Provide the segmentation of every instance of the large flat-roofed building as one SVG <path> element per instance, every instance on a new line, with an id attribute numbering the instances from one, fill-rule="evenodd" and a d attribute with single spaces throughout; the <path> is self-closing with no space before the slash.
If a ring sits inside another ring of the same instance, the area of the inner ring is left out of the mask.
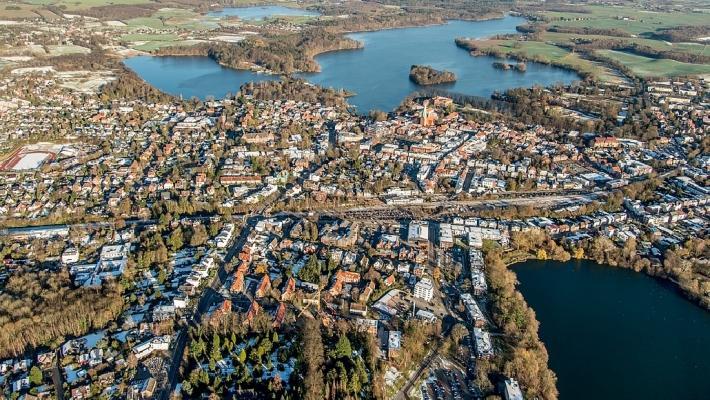
<path id="1" fill-rule="evenodd" d="M 427 221 L 413 221 L 409 223 L 408 232 L 408 241 L 415 243 L 423 244 L 428 243 L 429 239 L 429 225 Z"/>
<path id="2" fill-rule="evenodd" d="M 424 278 L 415 284 L 415 285 L 413 294 L 415 298 L 419 298 L 429 302 L 432 300 L 434 294 L 434 290 L 432 281 L 428 278 Z"/>

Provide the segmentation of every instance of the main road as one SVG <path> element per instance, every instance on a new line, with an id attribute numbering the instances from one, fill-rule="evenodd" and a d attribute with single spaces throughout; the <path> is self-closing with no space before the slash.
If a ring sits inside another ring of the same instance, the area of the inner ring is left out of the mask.
<path id="1" fill-rule="evenodd" d="M 170 394 L 176 388 L 179 369 L 183 357 L 188 335 L 188 329 L 190 325 L 199 324 L 203 316 L 210 308 L 214 304 L 219 301 L 220 296 L 220 290 L 224 285 L 227 278 L 228 274 L 225 268 L 242 249 L 250 232 L 254 227 L 259 219 L 258 215 L 247 218 L 245 225 L 241 230 L 239 237 L 235 239 L 224 257 L 223 262 L 218 263 L 219 267 L 214 277 L 202 292 L 194 312 L 188 319 L 188 324 L 183 325 L 177 335 L 174 347 L 171 356 L 171 360 L 168 375 L 168 382 L 156 398 L 159 400 L 167 400 Z"/>

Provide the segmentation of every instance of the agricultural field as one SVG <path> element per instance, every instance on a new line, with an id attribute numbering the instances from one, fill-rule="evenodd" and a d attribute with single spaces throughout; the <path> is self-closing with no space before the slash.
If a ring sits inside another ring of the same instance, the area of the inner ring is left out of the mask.
<path id="1" fill-rule="evenodd" d="M 203 42 L 200 40 L 177 40 L 173 41 L 152 41 L 144 43 L 131 46 L 134 50 L 149 52 L 157 50 L 164 47 L 177 46 L 191 46 Z"/>
<path id="2" fill-rule="evenodd" d="M 23 19 L 36 18 L 40 15 L 36 11 L 38 7 L 32 5 L 22 4 L 0 4 L 0 19 L 14 20 L 19 19 Z"/>
<path id="3" fill-rule="evenodd" d="M 535 13 L 544 19 L 545 28 L 525 40 L 500 41 L 496 45 L 498 51 L 508 54 L 523 54 L 526 58 L 544 60 L 612 81 L 619 77 L 611 69 L 591 60 L 592 53 L 622 64 L 629 68 L 630 74 L 640 77 L 706 74 L 709 66 L 700 63 L 710 55 L 706 44 L 689 42 L 673 43 L 657 39 L 656 35 L 663 29 L 684 26 L 708 26 L 710 19 L 710 8 L 701 10 L 688 4 L 687 12 L 675 11 L 661 12 L 631 7 L 604 5 L 585 5 L 574 8 L 579 12 L 563 12 L 541 9 Z M 575 33 L 553 32 L 557 28 L 567 28 L 581 31 Z M 629 47 L 638 46 L 639 52 L 624 48 L 618 43 L 628 43 Z M 587 44 L 600 47 L 595 49 L 583 48 Z M 590 53 L 586 56 L 573 53 L 575 46 L 578 53 Z M 608 35 L 602 30 L 617 31 Z M 587 34 L 582 29 L 589 29 L 593 34 Z M 568 5 L 571 10 L 576 6 Z"/>
<path id="4" fill-rule="evenodd" d="M 151 0 L 24 0 L 25 3 L 37 5 L 52 5 L 60 7 L 64 7 L 67 11 L 85 9 L 93 7 L 117 5 L 134 5 L 151 3 Z"/>
<path id="5" fill-rule="evenodd" d="M 680 51 L 692 54 L 701 54 L 705 53 L 710 54 L 705 45 L 698 43 L 672 43 L 664 41 L 634 37 L 614 37 L 615 40 L 647 46 L 662 51 Z M 609 39 L 612 37 L 600 35 L 588 35 L 569 33 L 545 32 L 541 34 L 542 41 L 558 44 L 572 44 L 575 39 L 590 40 L 596 40 Z M 710 19 L 710 15 L 707 17 Z"/>
<path id="6" fill-rule="evenodd" d="M 580 7 L 580 11 L 586 10 L 590 12 L 573 13 L 569 12 L 545 12 L 545 16 L 551 21 L 551 25 L 586 28 L 605 29 L 619 29 L 633 35 L 639 35 L 653 32 L 659 29 L 685 25 L 707 25 L 710 18 L 710 12 L 667 12 L 654 12 L 635 8 L 603 5 L 605 6 L 588 6 Z"/>
<path id="7" fill-rule="evenodd" d="M 710 65 L 684 63 L 673 60 L 663 59 L 655 59 L 613 50 L 598 50 L 597 53 L 603 56 L 623 64 L 632 70 L 634 74 L 643 77 L 665 77 L 689 75 L 710 75 Z"/>
<path id="8" fill-rule="evenodd" d="M 159 10 L 149 17 L 143 17 L 135 18 L 123 21 L 128 27 L 160 29 L 171 29 L 200 30 L 213 29 L 218 27 L 217 18 L 207 17 L 189 10 L 174 9 L 169 8 Z"/>

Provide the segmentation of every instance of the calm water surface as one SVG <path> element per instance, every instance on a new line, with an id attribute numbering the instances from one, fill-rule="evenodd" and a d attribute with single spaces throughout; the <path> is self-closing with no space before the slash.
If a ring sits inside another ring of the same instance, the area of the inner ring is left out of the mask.
<path id="1" fill-rule="evenodd" d="M 280 79 L 277 75 L 257 74 L 251 71 L 239 70 L 223 67 L 210 58 L 206 57 L 175 57 L 139 56 L 126 59 L 124 63 L 146 81 L 155 87 L 165 92 L 188 99 L 194 97 L 204 99 L 209 96 L 221 98 L 229 93 L 236 94 L 240 86 L 251 81 L 274 80 Z"/>
<path id="2" fill-rule="evenodd" d="M 434 68 L 452 71 L 457 75 L 457 83 L 432 86 L 460 93 L 487 97 L 494 92 L 517 87 L 527 87 L 537 84 L 545 86 L 559 82 L 568 83 L 579 77 L 573 72 L 540 64 L 528 63 L 527 72 L 504 71 L 493 68 L 491 57 L 473 57 L 466 51 L 457 47 L 453 40 L 458 37 L 484 38 L 499 34 L 515 32 L 515 27 L 525 22 L 522 18 L 507 17 L 503 19 L 477 22 L 452 21 L 444 25 L 387 30 L 352 34 L 351 37 L 364 43 L 364 48 L 359 50 L 326 53 L 315 58 L 323 68 L 320 73 L 306 75 L 310 81 L 326 87 L 345 88 L 358 94 L 349 101 L 363 113 L 373 109 L 392 110 L 409 94 L 422 88 L 410 81 L 408 75 L 411 65 L 416 64 L 430 65 Z"/>
<path id="3" fill-rule="evenodd" d="M 513 267 L 520 282 L 519 288 L 540 322 L 540 335 L 549 352 L 550 366 L 558 375 L 558 385 L 561 400 L 632 399 L 651 399 L 700 400 L 710 398 L 710 314 L 681 296 L 676 290 L 669 285 L 640 273 L 591 263 L 570 261 L 566 263 L 531 261 Z"/>
<path id="4" fill-rule="evenodd" d="M 219 17 L 236 16 L 244 20 L 260 20 L 275 16 L 320 16 L 318 12 L 301 9 L 278 6 L 260 6 L 256 7 L 225 8 L 219 11 L 208 13 L 208 16 Z"/>
<path id="5" fill-rule="evenodd" d="M 409 81 L 408 74 L 411 64 L 426 64 L 438 69 L 450 70 L 456 73 L 458 80 L 455 84 L 435 86 L 448 90 L 469 95 L 488 96 L 494 92 L 516 87 L 528 87 L 536 84 L 548 85 L 560 82 L 567 83 L 579 78 L 575 73 L 557 68 L 528 62 L 527 72 L 504 71 L 493 68 L 492 63 L 495 59 L 488 57 L 472 57 L 466 51 L 456 47 L 454 41 L 455 37 L 471 37 L 480 38 L 515 31 L 515 26 L 525 22 L 521 18 L 507 17 L 503 19 L 477 22 L 453 21 L 444 25 L 387 30 L 352 34 L 353 38 L 362 41 L 365 49 L 331 52 L 316 57 L 323 70 L 319 73 L 301 75 L 312 82 L 326 87 L 343 88 L 358 94 L 348 100 L 362 113 L 373 109 L 392 110 L 409 94 L 421 88 Z M 137 57 L 125 60 L 127 65 L 155 87 L 171 94 L 204 98 L 209 95 L 220 97 L 229 92 L 236 93 L 243 82 L 275 78 L 267 75 L 258 75 L 248 71 L 232 71 L 222 67 L 208 58 L 182 57 Z"/>

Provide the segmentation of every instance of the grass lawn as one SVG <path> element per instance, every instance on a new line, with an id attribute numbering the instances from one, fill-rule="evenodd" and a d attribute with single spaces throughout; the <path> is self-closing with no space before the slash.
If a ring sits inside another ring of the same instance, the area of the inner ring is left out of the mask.
<path id="1" fill-rule="evenodd" d="M 673 60 L 665 59 L 655 59 L 612 50 L 598 50 L 597 54 L 622 63 L 631 69 L 634 74 L 643 77 L 666 77 L 686 75 L 697 75 L 710 74 L 710 65 L 704 64 L 696 64 L 684 63 Z"/>

